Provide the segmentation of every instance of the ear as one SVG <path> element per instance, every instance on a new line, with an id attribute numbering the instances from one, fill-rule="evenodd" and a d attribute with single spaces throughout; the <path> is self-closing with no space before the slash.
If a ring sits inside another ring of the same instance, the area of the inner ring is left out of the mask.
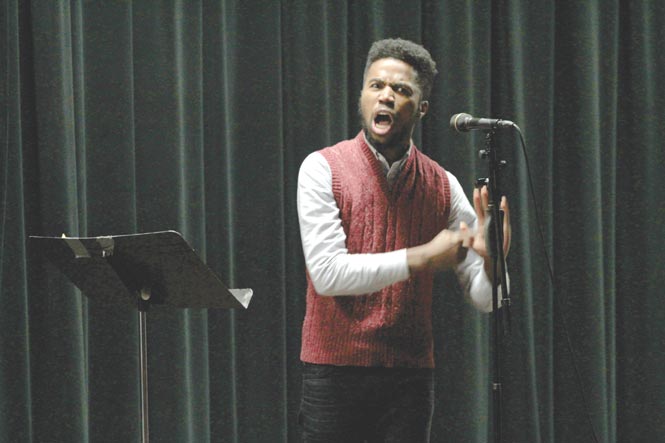
<path id="1" fill-rule="evenodd" d="M 425 116 L 429 108 L 429 102 L 427 101 L 421 101 L 421 102 L 419 106 L 419 113 L 420 111 L 419 117 L 422 118 Z"/>

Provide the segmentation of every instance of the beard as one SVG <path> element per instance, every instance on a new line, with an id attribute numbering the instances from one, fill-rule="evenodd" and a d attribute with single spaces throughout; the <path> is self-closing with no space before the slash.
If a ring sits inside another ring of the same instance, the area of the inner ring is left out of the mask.
<path id="1" fill-rule="evenodd" d="M 380 142 L 374 138 L 368 124 L 371 124 L 364 117 L 362 112 L 360 100 L 358 101 L 358 115 L 362 129 L 368 142 L 378 151 L 382 153 L 389 149 L 397 148 L 405 152 L 410 147 L 411 135 L 416 124 L 419 119 L 416 113 L 408 124 L 403 125 L 396 131 L 392 133 L 382 142 Z"/>

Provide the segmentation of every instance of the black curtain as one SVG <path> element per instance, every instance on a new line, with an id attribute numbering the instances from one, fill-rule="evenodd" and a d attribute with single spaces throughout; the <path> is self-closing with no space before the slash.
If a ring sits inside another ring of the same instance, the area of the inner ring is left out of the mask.
<path id="1" fill-rule="evenodd" d="M 164 442 L 298 442 L 299 352 L 306 283 L 295 206 L 296 171 L 306 154 L 358 133 L 357 103 L 366 53 L 374 39 L 399 36 L 425 44 L 439 66 L 429 113 L 415 138 L 422 150 L 457 175 L 470 195 L 475 178 L 486 175 L 486 162 L 478 158 L 484 134 L 457 135 L 447 127 L 451 113 L 462 112 L 515 120 L 525 135 L 536 200 L 531 200 L 527 165 L 515 132 L 501 131 L 494 140 L 508 164 L 501 181 L 512 206 L 514 241 L 509 260 L 513 300 L 511 333 L 502 339 L 503 415 L 505 442 L 655 442 L 665 434 L 665 307 L 662 302 L 665 240 L 663 121 L 665 60 L 659 46 L 665 39 L 665 4 L 661 0 L 560 2 L 520 0 L 474 1 L 261 1 L 257 0 L 165 1 L 3 0 L 0 10 L 0 184 L 0 442 L 108 442 L 140 441 L 137 313 L 130 306 L 103 306 L 84 296 L 27 244 L 28 235 L 94 236 L 177 229 L 229 287 L 252 287 L 256 295 L 247 311 L 151 309 L 148 314 L 150 422 L 152 440 Z M 443 274 L 435 292 L 437 387 L 432 442 L 485 442 L 491 439 L 490 320 L 466 304 L 453 275 Z"/>

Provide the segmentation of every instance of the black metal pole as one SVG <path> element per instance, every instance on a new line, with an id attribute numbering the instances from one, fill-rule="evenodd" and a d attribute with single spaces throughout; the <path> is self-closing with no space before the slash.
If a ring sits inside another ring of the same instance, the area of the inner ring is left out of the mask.
<path id="1" fill-rule="evenodd" d="M 505 161 L 499 159 L 496 150 L 493 145 L 494 130 L 487 132 L 485 149 L 481 151 L 481 157 L 487 159 L 489 164 L 489 175 L 487 179 L 477 181 L 479 185 L 487 185 L 489 198 L 488 202 L 489 222 L 486 232 L 486 242 L 492 262 L 492 339 L 493 348 L 492 357 L 492 384 L 494 441 L 498 443 L 502 442 L 502 428 L 501 424 L 502 412 L 502 398 L 503 392 L 501 372 L 501 326 L 500 315 L 505 315 L 507 327 L 510 322 L 510 299 L 508 295 L 505 259 L 503 247 L 503 222 L 500 208 L 501 196 L 499 177 L 499 172 L 505 165 Z M 502 288 L 501 312 L 499 312 L 499 287 Z M 481 230 L 486 227 L 477 227 Z"/>

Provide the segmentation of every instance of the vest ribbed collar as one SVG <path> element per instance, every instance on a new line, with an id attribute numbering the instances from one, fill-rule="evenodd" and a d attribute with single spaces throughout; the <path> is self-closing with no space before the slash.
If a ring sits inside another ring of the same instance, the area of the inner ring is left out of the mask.
<path id="1" fill-rule="evenodd" d="M 364 132 L 361 130 L 354 140 L 358 143 L 366 159 L 371 167 L 372 172 L 380 184 L 382 189 L 386 196 L 395 201 L 399 196 L 406 180 L 410 173 L 414 163 L 417 150 L 417 147 L 412 143 L 409 149 L 409 153 L 404 163 L 398 176 L 392 185 L 388 182 L 383 166 L 377 157 L 373 149 L 366 140 Z"/>

